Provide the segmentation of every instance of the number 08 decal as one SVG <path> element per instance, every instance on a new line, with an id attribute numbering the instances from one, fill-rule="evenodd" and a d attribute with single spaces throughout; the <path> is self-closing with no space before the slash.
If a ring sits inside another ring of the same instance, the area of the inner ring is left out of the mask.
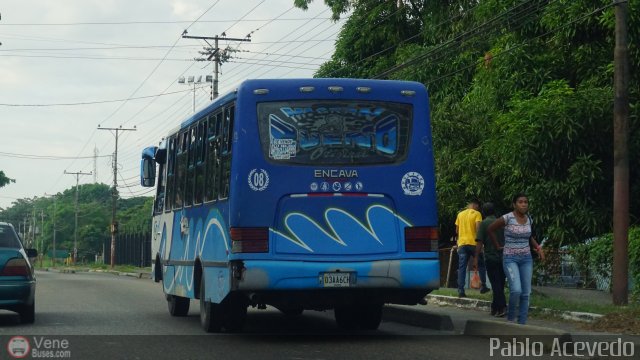
<path id="1" fill-rule="evenodd" d="M 263 191 L 268 187 L 269 183 L 269 177 L 267 171 L 263 169 L 254 169 L 250 171 L 248 178 L 248 184 L 252 191 Z"/>

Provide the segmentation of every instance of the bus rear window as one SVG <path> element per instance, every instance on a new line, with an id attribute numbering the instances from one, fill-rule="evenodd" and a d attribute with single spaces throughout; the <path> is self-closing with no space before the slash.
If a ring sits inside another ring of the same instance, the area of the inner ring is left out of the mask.
<path id="1" fill-rule="evenodd" d="M 344 164 L 359 165 L 396 163 L 405 159 L 410 135 L 411 105 L 376 101 L 290 101 L 258 103 L 257 109 L 260 135 L 263 152 L 269 160 L 289 164 L 340 165 Z"/>

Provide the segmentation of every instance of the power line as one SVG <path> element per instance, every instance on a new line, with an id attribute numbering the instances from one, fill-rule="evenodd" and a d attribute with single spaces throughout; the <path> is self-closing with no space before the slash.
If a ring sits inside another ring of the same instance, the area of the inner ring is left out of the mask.
<path id="1" fill-rule="evenodd" d="M 13 54 L 0 54 L 0 57 L 9 57 L 32 58 L 40 58 L 63 59 L 68 59 L 91 60 L 98 60 L 139 61 L 177 61 L 182 62 L 193 61 L 192 59 L 170 58 L 159 59 L 157 58 L 146 58 L 126 57 L 122 57 L 92 56 L 78 56 L 80 55 L 73 56 L 51 55 L 35 55 Z"/>
<path id="2" fill-rule="evenodd" d="M 101 100 L 85 102 L 63 103 L 36 104 L 22 104 L 0 103 L 0 106 L 15 107 L 42 107 L 65 106 L 70 106 L 89 105 L 111 103 L 121 102 L 125 102 L 133 100 L 152 98 L 180 93 L 188 92 L 191 90 L 180 90 L 176 91 L 167 93 L 163 93 L 152 95 L 143 96 L 135 97 L 130 97 L 125 99 L 105 100 Z"/>
<path id="3" fill-rule="evenodd" d="M 501 55 L 506 54 L 530 44 L 531 41 L 545 36 L 556 32 L 568 26 L 585 19 L 609 7 L 617 5 L 614 3 L 610 3 L 596 9 L 580 17 L 539 35 L 529 39 L 527 41 L 509 48 L 500 52 L 496 54 L 492 54 L 493 58 Z M 468 66 L 457 69 L 447 74 L 441 76 L 433 80 L 427 82 L 427 84 L 439 81 L 449 77 L 454 74 L 476 66 L 484 62 L 486 60 L 482 59 L 474 62 Z"/>
<path id="4" fill-rule="evenodd" d="M 0 26 L 6 27 L 9 26 L 74 26 L 97 25 L 117 25 L 162 24 L 179 24 L 199 22 L 200 23 L 224 23 L 255 22 L 273 21 L 273 19 L 246 19 L 243 18 L 239 19 L 215 20 L 188 20 L 166 21 L 132 21 L 110 22 L 79 22 L 57 23 L 1 23 Z M 309 18 L 282 18 L 277 21 L 304 21 L 309 20 Z M 326 20 L 332 20 L 329 16 Z"/>
<path id="5" fill-rule="evenodd" d="M 0 156 L 5 157 L 25 159 L 38 160 L 60 160 L 81 159 L 85 159 L 94 158 L 94 156 L 83 156 L 79 157 L 63 156 L 54 156 L 40 155 L 26 154 L 16 153 L 4 152 L 0 152 Z M 96 156 L 99 157 L 110 157 L 108 156 Z"/>
<path id="6" fill-rule="evenodd" d="M 412 65 L 422 60 L 432 57 L 434 52 L 439 51 L 447 46 L 452 45 L 466 37 L 471 37 L 481 35 L 486 35 L 486 31 L 482 31 L 484 27 L 489 25 L 506 16 L 511 12 L 525 5 L 532 4 L 532 7 L 536 5 L 528 1 L 524 1 L 493 17 L 487 21 L 472 28 L 444 42 L 439 44 L 433 49 L 431 49 L 401 64 L 396 65 L 375 76 L 374 78 L 383 78 L 393 73 Z M 486 30 L 494 30 L 496 27 L 485 29 Z M 532 12 L 525 15 L 527 16 L 533 14 L 535 11 Z"/>

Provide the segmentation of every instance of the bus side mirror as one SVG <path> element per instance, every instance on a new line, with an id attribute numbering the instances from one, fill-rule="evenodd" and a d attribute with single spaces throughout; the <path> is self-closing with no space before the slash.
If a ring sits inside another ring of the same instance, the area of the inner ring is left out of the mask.
<path id="1" fill-rule="evenodd" d="M 146 187 L 153 187 L 155 184 L 156 168 L 156 164 L 155 155 L 158 149 L 157 147 L 153 146 L 152 147 L 148 147 L 143 150 L 140 170 L 141 186 Z"/>
<path id="2" fill-rule="evenodd" d="M 145 156 L 141 161 L 141 186 L 146 187 L 151 187 L 155 186 L 155 182 L 156 170 L 155 161 Z"/>

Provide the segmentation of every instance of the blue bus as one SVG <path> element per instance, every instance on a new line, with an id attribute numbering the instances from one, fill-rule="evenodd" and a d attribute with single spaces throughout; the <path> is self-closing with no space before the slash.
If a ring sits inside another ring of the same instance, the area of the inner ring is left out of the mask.
<path id="1" fill-rule="evenodd" d="M 244 81 L 236 90 L 218 99 L 181 123 L 158 146 L 144 149 L 141 162 L 141 185 L 156 188 L 153 212 L 152 279 L 162 283 L 171 316 L 186 316 L 191 299 L 199 299 L 201 324 L 207 332 L 242 330 L 249 306 L 263 309 L 270 305 L 293 317 L 307 310 L 333 310 L 339 328 L 378 329 L 384 303 L 415 305 L 439 285 L 438 234 L 433 153 L 427 90 L 416 82 L 350 79 L 261 79 Z"/>

